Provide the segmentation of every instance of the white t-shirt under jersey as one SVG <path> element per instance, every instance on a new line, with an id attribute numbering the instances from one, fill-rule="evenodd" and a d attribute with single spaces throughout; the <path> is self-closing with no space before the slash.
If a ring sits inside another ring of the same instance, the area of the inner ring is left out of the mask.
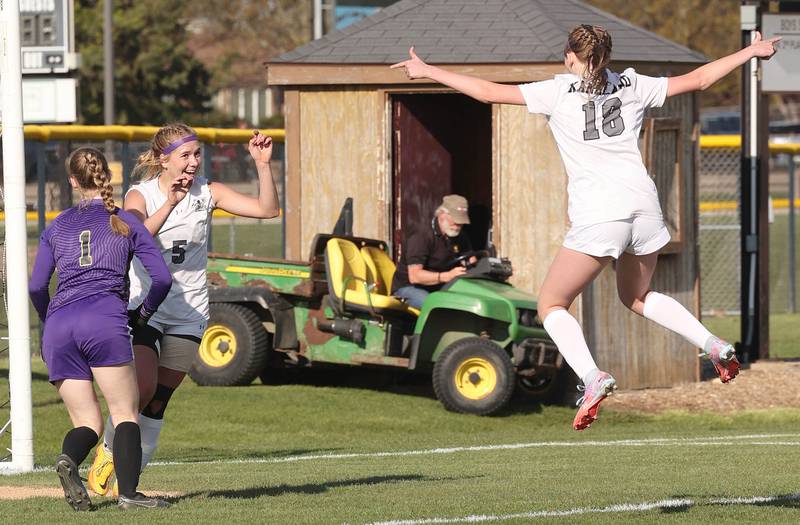
<path id="1" fill-rule="evenodd" d="M 214 204 L 206 178 L 196 176 L 189 192 L 172 211 L 158 233 L 154 237 L 171 272 L 173 281 L 169 294 L 152 317 L 154 321 L 167 325 L 184 325 L 208 321 L 208 298 L 206 274 L 208 229 Z M 130 282 L 130 307 L 137 307 L 142 301 L 150 286 L 150 278 L 138 259 L 134 258 L 129 274 Z M 154 214 L 166 201 L 167 197 L 159 188 L 158 177 L 133 186 L 130 191 L 137 190 L 144 196 L 148 216 Z"/>
<path id="2" fill-rule="evenodd" d="M 588 95 L 579 91 L 580 78 L 573 74 L 557 75 L 555 79 L 519 85 L 529 112 L 545 114 L 561 154 L 568 177 L 568 213 L 573 227 L 641 216 L 662 218 L 656 187 L 651 177 L 647 174 L 638 145 L 639 136 L 645 109 L 663 105 L 667 92 L 667 78 L 655 78 L 638 74 L 630 67 L 620 74 L 607 70 L 608 80 L 604 94 Z"/>

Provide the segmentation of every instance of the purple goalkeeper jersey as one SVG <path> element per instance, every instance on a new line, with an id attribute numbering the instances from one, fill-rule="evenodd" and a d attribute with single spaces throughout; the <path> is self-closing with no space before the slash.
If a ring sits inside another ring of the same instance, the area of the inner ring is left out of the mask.
<path id="1" fill-rule="evenodd" d="M 171 286 L 172 278 L 157 245 L 151 235 L 137 218 L 124 210 L 117 211 L 119 217 L 130 226 L 130 234 L 126 236 L 116 234 L 111 230 L 108 212 L 98 198 L 62 212 L 43 232 L 29 285 L 31 299 L 40 317 L 43 321 L 56 310 L 75 301 L 99 294 L 112 294 L 118 296 L 127 304 L 129 292 L 128 272 L 132 257 L 136 255 L 152 278 L 153 283 L 142 305 L 142 316 L 151 316 L 166 296 Z M 49 295 L 49 283 L 54 270 L 58 277 L 57 290 L 52 300 Z"/>

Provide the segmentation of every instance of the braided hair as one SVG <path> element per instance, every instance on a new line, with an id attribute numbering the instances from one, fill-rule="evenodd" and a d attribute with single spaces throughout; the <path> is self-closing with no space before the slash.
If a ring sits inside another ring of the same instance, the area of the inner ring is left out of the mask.
<path id="1" fill-rule="evenodd" d="M 164 149 L 168 147 L 172 142 L 187 136 L 196 134 L 194 130 L 188 125 L 181 123 L 172 123 L 161 127 L 156 133 L 153 138 L 149 149 L 138 157 L 137 163 L 133 170 L 133 178 L 145 181 L 155 178 L 162 170 L 161 159 Z"/>
<path id="2" fill-rule="evenodd" d="M 591 94 L 603 94 L 608 79 L 606 69 L 611 60 L 612 42 L 610 34 L 603 27 L 583 24 L 576 27 L 570 32 L 565 49 L 565 53 L 572 51 L 580 61 L 587 65 L 581 80 L 581 90 Z"/>
<path id="3" fill-rule="evenodd" d="M 89 147 L 83 147 L 74 151 L 68 158 L 66 164 L 68 174 L 76 180 L 82 190 L 99 190 L 104 206 L 110 215 L 110 226 L 113 232 L 119 235 L 126 236 L 130 235 L 130 226 L 117 215 L 117 209 L 113 196 L 113 188 L 110 183 L 111 175 L 106 158 L 99 150 Z"/>

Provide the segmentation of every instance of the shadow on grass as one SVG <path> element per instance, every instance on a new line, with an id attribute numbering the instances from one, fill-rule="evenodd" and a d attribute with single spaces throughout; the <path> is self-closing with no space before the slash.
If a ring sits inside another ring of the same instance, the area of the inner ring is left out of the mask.
<path id="1" fill-rule="evenodd" d="M 362 390 L 431 399 L 436 399 L 430 374 L 380 368 L 322 365 L 317 368 L 281 370 L 278 378 L 274 376 L 263 386 L 282 385 L 298 385 L 318 387 L 329 387 Z M 495 413 L 492 417 L 502 417 L 514 415 L 540 413 L 544 404 L 571 405 L 575 402 L 573 398 L 564 398 L 563 393 L 559 397 L 550 395 L 544 401 L 533 396 L 518 392 L 512 398 L 507 406 Z"/>
<path id="2" fill-rule="evenodd" d="M 209 457 L 213 457 L 212 463 L 215 461 L 224 462 L 232 460 L 239 460 L 246 463 L 249 460 L 255 463 L 264 462 L 278 461 L 284 458 L 309 455 L 325 455 L 338 453 L 344 449 L 340 448 L 305 448 L 278 450 L 267 452 L 254 451 L 247 453 L 243 453 L 227 454 L 223 451 L 205 448 L 207 449 L 196 449 L 196 454 L 188 455 L 176 455 L 170 454 L 171 461 L 175 461 L 189 463 L 209 463 Z M 154 462 L 155 466 L 160 463 Z"/>
<path id="3" fill-rule="evenodd" d="M 333 488 L 356 486 L 408 482 L 437 481 L 451 481 L 465 478 L 446 478 L 430 477 L 422 475 L 386 475 L 360 478 L 294 485 L 284 484 L 273 486 L 253 487 L 227 490 L 199 491 L 172 498 L 165 498 L 172 502 L 177 502 L 198 497 L 209 498 L 242 499 L 253 499 L 265 496 L 274 497 L 290 494 L 315 495 L 325 493 Z"/>
<path id="4" fill-rule="evenodd" d="M 32 371 L 31 374 L 32 381 L 38 381 L 49 382 L 49 378 L 48 374 Z M 9 368 L 0 368 L 0 378 L 4 379 L 8 379 L 9 375 Z"/>
<path id="5" fill-rule="evenodd" d="M 672 496 L 675 500 L 691 500 L 684 505 L 667 506 L 659 507 L 661 514 L 673 514 L 686 512 L 693 507 L 726 506 L 734 506 L 777 507 L 795 509 L 800 509 L 800 493 L 793 494 L 786 494 L 761 498 L 752 498 L 744 497 L 740 499 L 727 496 L 721 496 L 703 501 L 695 501 L 692 497 L 685 495 Z"/>
<path id="6" fill-rule="evenodd" d="M 758 507 L 778 507 L 796 509 L 800 509 L 800 493 L 795 493 L 793 494 L 786 494 L 772 497 L 768 501 L 748 503 L 751 505 Z"/>

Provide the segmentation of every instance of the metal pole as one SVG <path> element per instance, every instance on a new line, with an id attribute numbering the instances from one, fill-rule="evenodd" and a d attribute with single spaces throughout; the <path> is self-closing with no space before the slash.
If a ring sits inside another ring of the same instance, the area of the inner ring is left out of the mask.
<path id="1" fill-rule="evenodd" d="M 9 353 L 9 369 L 12 470 L 28 472 L 33 470 L 33 440 L 31 378 L 30 330 L 28 297 L 28 269 L 26 220 L 24 152 L 19 0 L 0 0 L 0 91 L 2 98 L 2 132 L 4 204 L 6 217 L 5 229 L 7 306 Z"/>
<path id="2" fill-rule="evenodd" d="M 45 162 L 45 143 L 36 141 L 36 170 L 38 186 L 37 205 L 38 227 L 38 231 L 40 235 L 46 227 L 46 219 L 45 215 L 46 211 L 46 185 Z"/>
<path id="3" fill-rule="evenodd" d="M 212 145 L 209 143 L 202 143 L 202 161 L 204 166 L 203 171 L 208 182 L 212 182 L 212 168 L 211 161 Z M 213 251 L 213 246 L 212 236 L 213 230 L 213 216 L 209 220 L 207 238 L 207 247 L 208 251 Z"/>
<path id="4" fill-rule="evenodd" d="M 322 0 L 313 0 L 313 39 L 320 39 L 323 35 L 323 11 Z"/>
<path id="5" fill-rule="evenodd" d="M 104 125 L 113 125 L 115 120 L 114 95 L 113 34 L 112 36 L 113 12 L 112 0 L 104 0 L 103 37 L 104 82 Z M 109 160 L 113 158 L 113 141 L 107 139 L 105 147 L 105 153 Z"/>
<path id="6" fill-rule="evenodd" d="M 796 314 L 796 246 L 795 213 L 795 163 L 794 154 L 789 154 L 789 162 L 788 166 L 789 176 L 789 274 L 789 313 Z"/>
<path id="7" fill-rule="evenodd" d="M 741 333 L 743 352 L 741 356 L 748 362 L 757 358 L 759 345 L 758 298 L 758 250 L 759 246 L 758 229 L 758 172 L 759 168 L 758 153 L 758 96 L 757 59 L 753 58 L 743 66 L 742 83 L 741 170 L 741 284 Z M 741 5 L 741 26 L 743 47 L 751 43 L 758 25 L 758 5 Z"/>
<path id="8" fill-rule="evenodd" d="M 122 143 L 122 151 L 121 153 L 122 157 L 121 161 L 122 167 L 122 192 L 121 199 L 123 200 L 130 186 L 131 167 L 130 150 L 130 143 L 126 141 Z"/>

